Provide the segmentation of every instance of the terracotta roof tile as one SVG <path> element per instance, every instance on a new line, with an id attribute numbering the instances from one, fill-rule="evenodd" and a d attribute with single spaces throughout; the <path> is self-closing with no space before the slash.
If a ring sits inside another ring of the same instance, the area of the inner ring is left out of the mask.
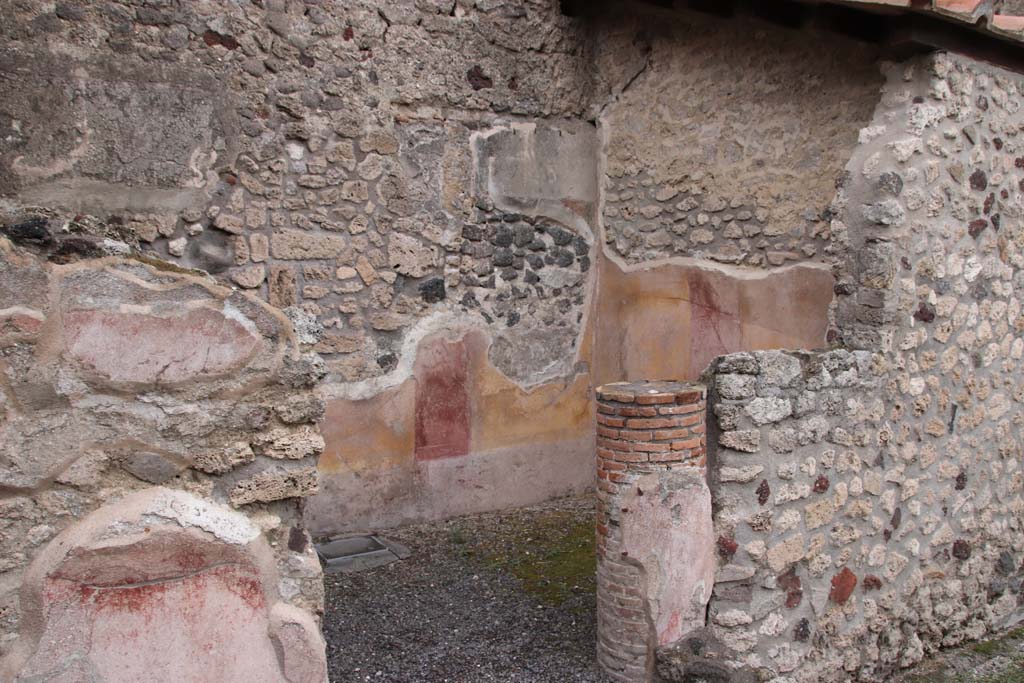
<path id="1" fill-rule="evenodd" d="M 1024 31 L 1024 16 L 1019 16 L 996 14 L 992 18 L 991 28 L 999 32 L 1008 32 L 1012 34 L 1017 34 L 1013 37 L 1021 38 L 1020 34 Z"/>
<path id="2" fill-rule="evenodd" d="M 976 12 L 984 8 L 987 3 L 983 0 L 935 0 L 934 4 L 934 8 L 939 11 L 946 11 L 955 14 L 960 14 L 974 16 Z"/>
<path id="3" fill-rule="evenodd" d="M 912 12 L 924 14 L 932 14 L 954 22 L 972 25 L 991 35 L 1009 39 L 1024 44 L 1024 15 L 1024 2 L 1011 4 L 1006 11 L 1011 13 L 996 12 L 994 8 L 1006 4 L 1007 0 L 1000 4 L 997 0 L 825 0 L 849 6 L 862 6 L 866 9 Z M 822 0 L 803 0 L 807 2 L 819 2 Z"/>

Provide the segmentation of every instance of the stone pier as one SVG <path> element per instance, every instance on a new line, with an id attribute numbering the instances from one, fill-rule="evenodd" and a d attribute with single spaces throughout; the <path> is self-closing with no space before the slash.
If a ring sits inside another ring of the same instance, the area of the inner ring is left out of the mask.
<path id="1" fill-rule="evenodd" d="M 654 648 L 674 642 L 687 632 L 703 626 L 714 575 L 711 499 L 706 480 L 706 389 L 703 385 L 673 382 L 610 383 L 597 389 L 597 453 L 598 473 L 597 552 L 598 658 L 601 666 L 613 680 L 632 683 L 651 680 Z"/>

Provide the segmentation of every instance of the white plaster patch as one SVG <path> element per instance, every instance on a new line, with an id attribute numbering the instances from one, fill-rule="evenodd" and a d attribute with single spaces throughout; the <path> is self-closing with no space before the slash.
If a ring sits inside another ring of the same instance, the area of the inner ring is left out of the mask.
<path id="1" fill-rule="evenodd" d="M 149 504 L 144 514 L 175 522 L 184 527 L 198 528 L 211 534 L 223 542 L 241 545 L 250 542 L 260 535 L 260 530 L 244 515 L 196 497 L 184 491 L 162 490 Z"/>
<path id="2" fill-rule="evenodd" d="M 0 310 L 0 318 L 6 318 L 18 315 L 29 317 L 41 322 L 45 320 L 45 314 L 30 308 L 22 306 L 14 306 Z"/>
<path id="3" fill-rule="evenodd" d="M 237 322 L 247 331 L 257 338 L 263 338 L 253 321 L 241 313 L 242 312 L 229 302 L 225 301 L 223 305 L 222 312 L 225 318 Z"/>

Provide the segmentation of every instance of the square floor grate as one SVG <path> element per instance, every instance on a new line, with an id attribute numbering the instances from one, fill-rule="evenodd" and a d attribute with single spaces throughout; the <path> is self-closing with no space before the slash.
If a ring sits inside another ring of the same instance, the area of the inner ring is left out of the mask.
<path id="1" fill-rule="evenodd" d="M 326 573 L 344 572 L 348 573 L 362 571 L 376 567 L 383 566 L 408 557 L 411 553 L 405 546 L 375 535 L 362 535 L 334 538 L 315 546 Z"/>

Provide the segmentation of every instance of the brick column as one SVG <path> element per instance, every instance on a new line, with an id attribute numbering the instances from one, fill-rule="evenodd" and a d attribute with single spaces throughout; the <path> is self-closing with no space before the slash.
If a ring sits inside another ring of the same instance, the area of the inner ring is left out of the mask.
<path id="1" fill-rule="evenodd" d="M 649 681 L 653 670 L 653 651 L 661 636 L 649 609 L 644 567 L 638 559 L 630 556 L 624 543 L 622 521 L 628 512 L 626 498 L 644 494 L 635 486 L 638 479 L 652 475 L 661 478 L 681 470 L 706 474 L 706 450 L 705 427 L 706 389 L 703 385 L 673 382 L 610 383 L 597 389 L 597 550 L 598 662 L 613 681 L 634 683 Z"/>

